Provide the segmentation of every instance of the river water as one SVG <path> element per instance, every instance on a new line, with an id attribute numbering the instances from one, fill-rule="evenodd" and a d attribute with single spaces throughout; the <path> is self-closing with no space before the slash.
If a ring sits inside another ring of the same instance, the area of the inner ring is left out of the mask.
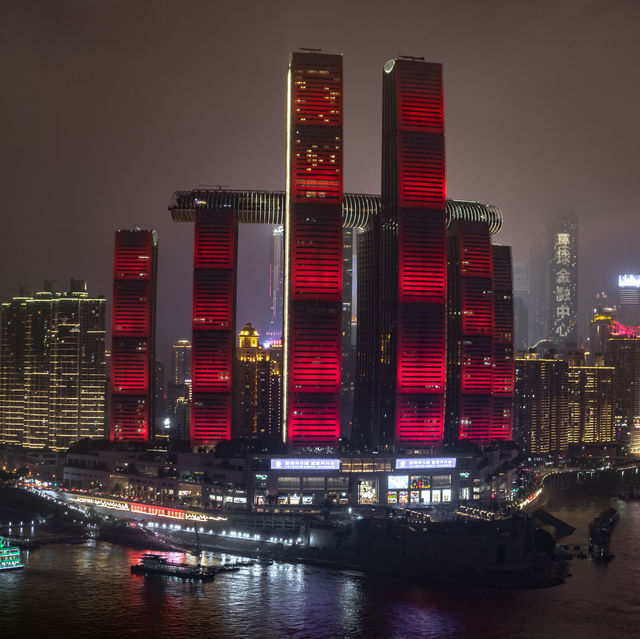
<path id="1" fill-rule="evenodd" d="M 199 637 L 265 639 L 385 638 L 409 639 L 426 637 L 495 639 L 506 638 L 623 638 L 640 636 L 640 503 L 562 493 L 553 497 L 547 509 L 577 529 L 565 542 L 585 545 L 589 521 L 610 504 L 621 514 L 611 542 L 615 558 L 605 566 L 581 559 L 572 560 L 570 577 L 565 585 L 542 590 L 510 590 L 466 588 L 437 584 L 421 584 L 392 578 L 288 564 L 258 565 L 218 576 L 215 581 L 196 585 L 165 577 L 151 578 L 130 575 L 129 568 L 143 552 L 104 543 L 80 545 L 49 545 L 25 554 L 26 570 L 0 573 L 0 638 L 29 637 Z"/>

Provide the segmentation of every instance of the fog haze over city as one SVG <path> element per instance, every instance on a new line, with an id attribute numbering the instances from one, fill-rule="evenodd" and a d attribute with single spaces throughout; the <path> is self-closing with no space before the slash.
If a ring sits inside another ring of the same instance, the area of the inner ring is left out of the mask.
<path id="1" fill-rule="evenodd" d="M 171 341 L 190 334 L 193 225 L 172 223 L 167 207 L 173 190 L 220 184 L 233 189 L 284 189 L 286 69 L 289 52 L 301 46 L 344 54 L 345 120 L 345 192 L 380 193 L 381 78 L 383 62 L 399 55 L 421 56 L 443 64 L 444 79 L 448 197 L 497 204 L 506 220 L 496 242 L 513 245 L 513 261 L 525 261 L 543 249 L 546 221 L 562 211 L 572 211 L 580 217 L 580 304 L 584 318 L 597 290 L 614 291 L 618 272 L 638 272 L 640 129 L 640 42 L 637 37 L 640 5 L 633 1 L 589 0 L 524 2 L 287 2 L 269 3 L 153 2 L 87 2 L 3 1 L 0 11 L 2 54 L 0 115 L 5 123 L 2 159 L 4 224 L 0 242 L 0 295 L 4 301 L 17 293 L 20 282 L 36 290 L 45 278 L 55 278 L 63 288 L 71 277 L 87 279 L 91 292 L 111 297 L 114 230 L 126 226 L 159 229 L 158 355 L 164 357 Z M 269 228 L 254 226 L 241 228 L 237 322 L 261 324 L 267 313 Z"/>

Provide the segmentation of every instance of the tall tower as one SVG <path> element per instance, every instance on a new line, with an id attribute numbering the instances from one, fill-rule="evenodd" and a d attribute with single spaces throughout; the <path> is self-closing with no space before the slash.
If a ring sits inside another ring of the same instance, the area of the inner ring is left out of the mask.
<path id="1" fill-rule="evenodd" d="M 443 440 L 444 414 L 447 285 L 444 121 L 441 65 L 413 60 L 398 59 L 386 62 L 383 75 L 382 190 L 382 212 L 378 220 L 379 251 L 382 255 L 380 274 L 380 359 L 382 363 L 380 382 L 382 421 L 393 430 L 396 445 L 431 445 Z"/>
<path id="2" fill-rule="evenodd" d="M 514 315 L 511 246 L 495 245 L 492 247 L 493 265 L 493 289 L 494 311 L 493 350 L 492 402 L 492 415 L 490 439 L 512 439 L 514 388 L 515 381 L 514 362 Z"/>
<path id="3" fill-rule="evenodd" d="M 115 238 L 114 279 L 112 323 L 111 376 L 111 421 L 110 440 L 129 440 L 148 441 L 154 434 L 154 391 L 157 261 L 158 239 L 156 230 L 117 230 Z"/>
<path id="4" fill-rule="evenodd" d="M 273 227 L 272 231 L 270 253 L 269 291 L 270 309 L 269 322 L 267 332 L 267 337 L 271 339 L 281 339 L 283 328 L 284 263 L 284 228 L 282 224 L 278 224 Z"/>
<path id="5" fill-rule="evenodd" d="M 553 221 L 549 228 L 548 239 L 548 306 L 549 312 L 547 332 L 551 339 L 562 339 L 576 344 L 578 339 L 577 326 L 578 307 L 577 302 L 578 256 L 578 217 L 572 213 L 565 213 Z"/>
<path id="6" fill-rule="evenodd" d="M 455 221 L 448 231 L 449 254 L 448 293 L 448 338 L 447 411 L 449 432 L 446 438 L 452 441 L 462 440 L 487 441 L 491 439 L 492 399 L 494 364 L 493 358 L 494 338 L 493 255 L 488 224 L 481 222 Z"/>
<path id="7" fill-rule="evenodd" d="M 336 446 L 340 433 L 342 247 L 343 162 L 343 96 L 341 56 L 296 51 L 290 56 L 288 77 L 286 214 L 285 225 L 285 359 L 283 395 L 284 439 L 294 446 L 313 445 Z"/>
<path id="8" fill-rule="evenodd" d="M 192 324 L 192 381 L 191 446 L 209 446 L 231 437 L 232 411 L 232 379 L 236 289 L 237 245 L 238 234 L 236 212 L 227 208 L 197 211 L 195 222 L 193 307 Z"/>

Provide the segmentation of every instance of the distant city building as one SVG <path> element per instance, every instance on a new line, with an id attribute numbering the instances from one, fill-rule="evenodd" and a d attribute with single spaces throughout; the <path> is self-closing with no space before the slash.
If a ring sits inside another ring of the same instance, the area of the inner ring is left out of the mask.
<path id="1" fill-rule="evenodd" d="M 640 326 L 640 275 L 620 275 L 618 279 L 618 305 L 617 320 L 622 324 L 626 326 L 633 327 Z"/>
<path id="2" fill-rule="evenodd" d="M 600 308 L 594 315 L 589 324 L 589 353 L 587 357 L 588 364 L 592 366 L 603 362 L 607 351 L 607 345 L 608 341 L 611 336 L 610 332 L 614 317 L 612 313 Z"/>
<path id="3" fill-rule="evenodd" d="M 530 285 L 529 280 L 529 268 L 527 263 L 523 262 L 513 262 L 513 294 L 514 316 L 514 345 L 517 350 L 523 350 L 530 345 L 529 332 Z"/>
<path id="4" fill-rule="evenodd" d="M 69 292 L 55 292 L 52 283 L 46 283 L 44 291 L 31 295 L 22 290 L 20 296 L 2 304 L 2 319 L 0 339 L 0 443 L 18 445 L 34 449 L 49 448 L 54 451 L 65 451 L 71 444 L 83 438 L 103 438 L 105 434 L 106 365 L 105 360 L 105 299 L 89 297 L 84 280 L 72 280 Z"/>
<path id="5" fill-rule="evenodd" d="M 238 344 L 236 351 L 234 376 L 236 380 L 235 391 L 235 404 L 232 433 L 234 437 L 271 436 L 276 437 L 279 433 L 281 414 L 281 375 L 282 363 L 280 343 L 276 342 L 273 347 L 265 348 L 259 344 L 259 334 L 251 323 L 247 323 L 238 335 Z"/>
<path id="6" fill-rule="evenodd" d="M 191 380 L 191 340 L 187 339 L 182 339 L 175 341 L 171 348 L 171 372 L 170 381 L 176 384 L 185 384 L 187 380 Z"/>
<path id="7" fill-rule="evenodd" d="M 555 340 L 560 339 L 572 343 L 577 343 L 578 339 L 577 322 L 578 314 L 577 295 L 578 273 L 578 217 L 571 213 L 564 213 L 556 218 L 548 227 L 548 315 L 547 337 Z"/>
<path id="8" fill-rule="evenodd" d="M 154 395 L 157 265 L 158 240 L 157 231 L 134 229 L 117 231 L 115 235 L 114 286 L 112 308 L 111 389 L 111 418 L 110 439 L 115 440 L 127 440 L 148 441 L 154 436 L 155 414 L 155 402 Z"/>
<path id="9" fill-rule="evenodd" d="M 271 239 L 270 253 L 269 296 L 270 309 L 268 327 L 266 336 L 270 339 L 280 339 L 283 333 L 284 286 L 284 227 L 281 223 L 273 227 Z"/>
<path id="10" fill-rule="evenodd" d="M 566 361 L 549 357 L 539 357 L 535 354 L 528 354 L 515 360 L 514 425 L 514 437 L 526 452 L 533 456 L 546 455 L 566 451 L 568 447 L 569 431 L 568 385 L 569 365 Z"/>
<path id="11" fill-rule="evenodd" d="M 179 440 L 189 440 L 190 434 L 191 377 L 191 341 L 187 339 L 179 339 L 172 345 L 170 356 L 171 365 L 170 370 L 171 374 L 167 386 L 167 415 L 170 430 Z"/>

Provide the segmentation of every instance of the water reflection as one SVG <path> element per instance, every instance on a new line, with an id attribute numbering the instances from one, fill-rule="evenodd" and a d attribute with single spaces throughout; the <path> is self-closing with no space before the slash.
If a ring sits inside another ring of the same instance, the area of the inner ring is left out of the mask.
<path id="1" fill-rule="evenodd" d="M 92 545 L 50 545 L 25 554 L 27 570 L 0 575 L 0 615 L 3 637 L 55 636 L 62 633 L 75 637 L 127 637 L 139 633 L 158 639 L 163 637 L 270 638 L 315 639 L 396 639 L 428 637 L 500 638 L 609 637 L 632 637 L 640 620 L 640 597 L 636 596 L 640 575 L 637 541 L 640 536 L 640 504 L 587 498 L 580 500 L 557 500 L 550 505 L 551 512 L 577 528 L 568 542 L 584 545 L 589 523 L 609 502 L 619 509 L 621 519 L 613 535 L 612 548 L 617 557 L 604 567 L 585 559 L 572 562 L 573 577 L 562 587 L 533 591 L 516 591 L 458 588 L 453 585 L 422 585 L 392 578 L 288 564 L 256 565 L 220 575 L 212 582 L 201 583 L 160 576 L 146 578 L 130 574 L 129 566 L 139 562 L 144 552 L 97 542 Z M 233 556 L 204 552 L 202 560 L 208 564 L 237 559 Z M 181 553 L 166 553 L 168 560 L 195 563 L 195 557 Z"/>

